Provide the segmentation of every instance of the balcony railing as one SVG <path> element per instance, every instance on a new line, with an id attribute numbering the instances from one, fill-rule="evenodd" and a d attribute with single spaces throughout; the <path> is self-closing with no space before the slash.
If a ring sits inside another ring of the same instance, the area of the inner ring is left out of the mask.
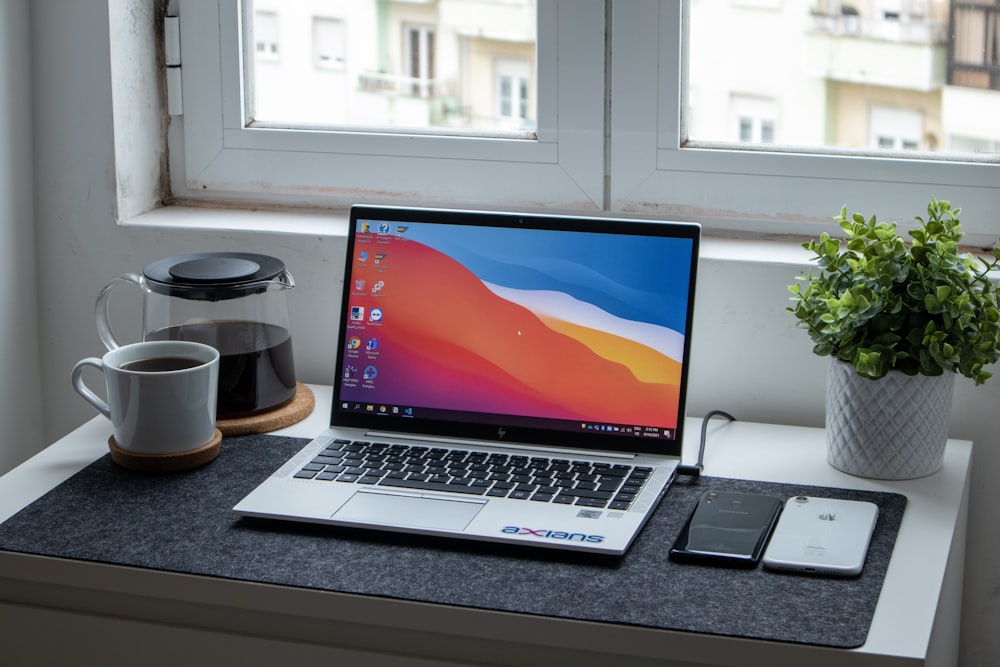
<path id="1" fill-rule="evenodd" d="M 950 16 L 951 33 L 954 37 L 950 45 L 948 57 L 948 83 L 953 85 L 995 90 L 1000 90 L 1000 24 L 1000 5 L 989 5 L 970 2 L 952 2 Z"/>
<path id="2" fill-rule="evenodd" d="M 424 98 L 433 97 L 438 87 L 436 80 L 431 79 L 389 74 L 376 72 L 362 72 L 358 78 L 358 85 L 360 90 L 368 92 L 376 92 L 404 96 Z"/>
<path id="3" fill-rule="evenodd" d="M 946 22 L 913 17 L 881 18 L 864 17 L 857 14 L 830 13 L 812 12 L 813 30 L 837 36 L 846 36 L 859 38 L 920 44 L 944 44 L 948 37 L 948 26 Z"/>

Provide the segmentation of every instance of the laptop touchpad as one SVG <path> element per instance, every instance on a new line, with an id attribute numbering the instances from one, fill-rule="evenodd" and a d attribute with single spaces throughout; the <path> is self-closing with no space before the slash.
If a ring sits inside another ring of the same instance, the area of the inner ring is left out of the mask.
<path id="1" fill-rule="evenodd" d="M 480 501 L 464 501 L 371 492 L 357 492 L 333 515 L 333 519 L 380 525 L 389 525 L 452 530 L 459 531 L 464 529 L 486 504 Z"/>

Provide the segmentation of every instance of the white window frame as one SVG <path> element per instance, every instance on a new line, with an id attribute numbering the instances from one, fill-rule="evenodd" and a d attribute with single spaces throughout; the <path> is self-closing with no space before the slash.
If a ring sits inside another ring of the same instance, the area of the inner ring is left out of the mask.
<path id="1" fill-rule="evenodd" d="M 177 200 L 221 200 L 337 207 L 363 202 L 405 202 L 524 208 L 554 206 L 594 210 L 602 207 L 604 187 L 604 3 L 600 0 L 539 0 L 538 25 L 557 37 L 538 45 L 538 125 L 536 133 L 512 132 L 506 137 L 297 130 L 245 126 L 239 33 L 242 20 L 239 0 L 179 0 L 178 11 L 181 27 L 184 115 L 172 118 L 169 133 L 171 191 Z M 557 86 L 562 79 L 589 81 L 585 87 Z"/>
<path id="2" fill-rule="evenodd" d="M 542 207 L 646 215 L 664 219 L 695 220 L 717 230 L 766 234 L 812 234 L 832 228 L 831 218 L 842 206 L 906 223 L 922 211 L 933 194 L 963 207 L 963 221 L 970 243 L 992 245 L 1000 231 L 1000 164 L 995 156 L 957 160 L 914 159 L 892 154 L 860 156 L 843 150 L 813 155 L 782 145 L 759 146 L 687 141 L 682 111 L 685 100 L 687 6 L 684 0 L 608 0 L 607 9 L 603 0 L 538 0 L 538 139 L 292 131 L 242 127 L 239 61 L 237 0 L 180 0 L 183 54 L 185 116 L 171 130 L 171 186 L 175 197 L 257 201 L 332 207 L 367 201 L 528 209 Z M 613 57 L 605 60 L 605 20 L 609 21 Z M 184 169 L 174 168 L 182 155 Z"/>
<path id="3" fill-rule="evenodd" d="M 814 235 L 822 230 L 837 231 L 831 220 L 844 204 L 854 211 L 878 214 L 878 218 L 909 223 L 915 215 L 924 214 L 931 195 L 950 200 L 964 208 L 962 219 L 970 244 L 992 245 L 1000 232 L 1000 165 L 995 157 L 986 156 L 980 161 L 960 161 L 904 159 L 892 155 L 860 156 L 844 152 L 806 154 L 774 145 L 756 150 L 751 147 L 705 142 L 686 142 L 680 110 L 684 102 L 681 74 L 687 71 L 684 42 L 676 37 L 685 34 L 686 6 L 683 0 L 629 0 L 612 4 L 613 35 L 625 37 L 616 41 L 611 75 L 612 91 L 611 211 L 642 211 L 666 218 L 696 220 L 716 229 L 742 233 Z M 658 86 L 650 85 L 649 77 L 629 76 L 629 72 L 647 71 L 651 41 L 659 46 Z"/>

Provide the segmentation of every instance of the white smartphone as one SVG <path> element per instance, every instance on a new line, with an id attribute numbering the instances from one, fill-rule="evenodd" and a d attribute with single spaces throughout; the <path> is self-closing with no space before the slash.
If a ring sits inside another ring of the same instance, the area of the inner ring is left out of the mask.
<path id="1" fill-rule="evenodd" d="M 762 559 L 764 565 L 767 569 L 842 576 L 855 576 L 862 571 L 878 516 L 878 506 L 870 502 L 802 496 L 796 496 L 788 499 Z"/>

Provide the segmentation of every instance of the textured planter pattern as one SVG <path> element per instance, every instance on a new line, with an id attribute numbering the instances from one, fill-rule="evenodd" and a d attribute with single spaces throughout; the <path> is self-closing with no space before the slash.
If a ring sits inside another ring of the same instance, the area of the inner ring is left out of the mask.
<path id="1" fill-rule="evenodd" d="M 826 419 L 828 460 L 831 465 L 852 475 L 877 479 L 910 479 L 930 475 L 941 468 L 949 428 L 955 373 L 948 373 L 935 377 L 911 376 L 891 371 L 885 378 L 875 381 L 858 376 L 852 364 L 831 358 L 827 378 Z"/>

